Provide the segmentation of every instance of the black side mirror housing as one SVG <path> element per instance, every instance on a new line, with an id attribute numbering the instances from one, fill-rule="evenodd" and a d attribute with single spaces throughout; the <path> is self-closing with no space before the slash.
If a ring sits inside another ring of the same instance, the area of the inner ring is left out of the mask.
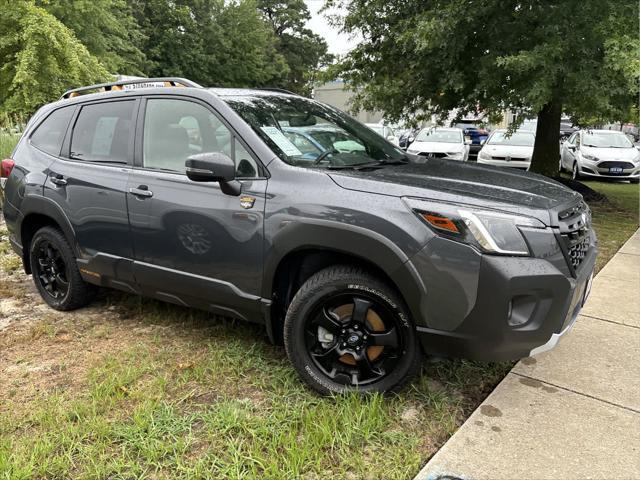
<path id="1" fill-rule="evenodd" d="M 236 172 L 235 162 L 231 158 L 224 154 L 219 152 L 207 152 L 189 156 L 185 163 L 187 177 L 191 180 L 197 182 L 220 182 L 221 190 L 226 194 L 238 196 L 241 192 L 241 183 L 235 180 Z"/>

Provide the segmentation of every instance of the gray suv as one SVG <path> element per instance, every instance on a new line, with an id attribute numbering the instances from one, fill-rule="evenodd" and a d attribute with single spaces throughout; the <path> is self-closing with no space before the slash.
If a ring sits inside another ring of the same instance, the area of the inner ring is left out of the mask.
<path id="1" fill-rule="evenodd" d="M 1 164 L 6 180 L 3 209 L 11 243 L 46 303 L 57 310 L 72 310 L 87 304 L 96 286 L 114 288 L 265 325 L 270 341 L 282 343 L 302 379 L 320 393 L 397 390 L 419 371 L 421 355 L 450 355 L 482 360 L 512 360 L 551 349 L 574 322 L 586 298 L 596 257 L 596 241 L 588 209 L 580 195 L 553 181 L 530 173 L 409 155 L 337 109 L 285 92 L 272 90 L 206 89 L 184 79 L 151 79 L 92 86 L 67 92 L 60 101 L 44 106 L 33 116 L 11 158 Z"/>

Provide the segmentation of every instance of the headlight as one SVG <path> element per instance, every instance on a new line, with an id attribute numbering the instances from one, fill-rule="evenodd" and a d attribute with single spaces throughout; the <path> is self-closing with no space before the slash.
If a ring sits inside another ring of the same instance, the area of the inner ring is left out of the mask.
<path id="1" fill-rule="evenodd" d="M 583 153 L 582 156 L 584 159 L 592 161 L 598 161 L 598 159 L 596 156 L 589 154 L 587 154 Z"/>
<path id="2" fill-rule="evenodd" d="M 537 228 L 545 228 L 543 223 L 534 218 L 464 205 L 447 204 L 414 198 L 404 198 L 405 203 L 437 234 L 446 238 L 472 245 L 484 252 L 495 254 L 523 256 L 529 256 L 530 252 L 525 240 L 518 227 L 523 226 Z"/>
<path id="3" fill-rule="evenodd" d="M 491 158 L 491 156 L 483 150 L 482 149 L 479 153 L 479 158 L 485 160 L 490 160 Z"/>

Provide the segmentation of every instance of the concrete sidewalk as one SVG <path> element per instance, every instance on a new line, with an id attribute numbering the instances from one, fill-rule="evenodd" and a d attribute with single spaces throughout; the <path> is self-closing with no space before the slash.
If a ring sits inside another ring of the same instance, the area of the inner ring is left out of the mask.
<path id="1" fill-rule="evenodd" d="M 640 229 L 634 235 L 595 278 L 590 297 L 574 327 L 552 351 L 520 361 L 458 431 L 437 453 L 415 478 L 421 480 L 456 477 L 466 479 L 640 479 Z"/>

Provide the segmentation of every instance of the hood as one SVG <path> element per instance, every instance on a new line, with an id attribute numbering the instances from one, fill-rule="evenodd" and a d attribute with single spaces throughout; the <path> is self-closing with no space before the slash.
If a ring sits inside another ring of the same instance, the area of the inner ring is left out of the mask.
<path id="1" fill-rule="evenodd" d="M 460 203 L 498 209 L 510 212 L 534 216 L 549 226 L 554 217 L 549 215 L 549 210 L 577 202 L 581 199 L 581 195 L 559 183 L 537 174 L 467 162 L 459 162 L 443 159 L 429 159 L 422 162 L 415 161 L 405 165 L 391 165 L 380 169 L 331 171 L 329 175 L 339 187 L 347 189 L 401 197 L 405 196 L 431 199 L 454 203 Z"/>
<path id="2" fill-rule="evenodd" d="M 429 142 L 421 141 L 414 141 L 408 149 L 408 151 L 418 153 L 424 152 L 433 153 L 455 153 L 461 152 L 464 148 L 464 144 L 460 143 Z"/>
<path id="3" fill-rule="evenodd" d="M 506 157 L 506 156 L 518 158 L 526 158 L 530 159 L 533 153 L 533 146 L 522 146 L 500 145 L 485 144 L 481 150 L 492 156 Z"/>
<path id="4" fill-rule="evenodd" d="M 591 155 L 595 157 L 599 160 L 622 161 L 632 161 L 638 157 L 638 149 L 633 147 L 625 148 L 612 148 L 588 147 L 583 145 L 581 148 L 581 153 Z"/>

